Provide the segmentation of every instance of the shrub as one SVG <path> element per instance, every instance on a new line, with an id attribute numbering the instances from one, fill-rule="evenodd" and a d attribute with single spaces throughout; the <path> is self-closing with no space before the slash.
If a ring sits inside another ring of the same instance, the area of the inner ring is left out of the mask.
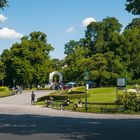
<path id="1" fill-rule="evenodd" d="M 65 100 L 69 98 L 70 99 L 75 99 L 84 98 L 85 96 L 85 94 L 72 94 L 68 95 L 70 94 L 64 95 L 58 95 L 56 92 L 56 95 L 54 94 L 44 96 L 37 99 L 37 101 L 44 101 L 45 99 L 48 100 L 50 99 L 51 96 L 54 100 Z M 87 97 L 91 96 L 89 95 L 91 94 L 87 93 Z"/>
<path id="2" fill-rule="evenodd" d="M 140 110 L 140 99 L 137 95 L 136 93 L 125 93 L 124 96 L 120 96 L 118 100 L 117 101 L 117 102 L 122 103 L 123 103 L 124 109 L 124 110 L 129 112 L 130 111 L 135 112 L 139 112 Z"/>
<path id="3" fill-rule="evenodd" d="M 39 101 L 49 100 L 51 96 L 54 100 L 65 100 L 69 97 L 66 95 L 48 95 L 41 97 L 36 100 Z"/>
<path id="4" fill-rule="evenodd" d="M 1 88 L 0 86 L 0 97 L 3 97 L 11 95 L 10 94 L 9 88 L 7 87 L 2 86 Z"/>
<path id="5" fill-rule="evenodd" d="M 9 91 L 8 87 L 2 86 L 1 88 L 0 86 L 0 91 Z"/>
<path id="6" fill-rule="evenodd" d="M 137 95 L 136 93 L 128 93 L 130 94 L 126 94 L 124 101 L 124 109 L 127 110 L 133 111 L 136 112 L 140 111 L 140 100 Z"/>

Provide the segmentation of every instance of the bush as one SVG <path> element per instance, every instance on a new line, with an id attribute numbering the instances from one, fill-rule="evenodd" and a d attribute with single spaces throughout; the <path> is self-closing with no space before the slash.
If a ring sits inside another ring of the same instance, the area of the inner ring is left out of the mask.
<path id="1" fill-rule="evenodd" d="M 0 88 L 0 97 L 3 97 L 11 95 L 10 94 L 9 88 L 7 87 L 3 87 L 5 86 L 1 87 Z"/>
<path id="2" fill-rule="evenodd" d="M 128 93 L 130 94 L 126 94 L 124 101 L 124 109 L 127 110 L 131 111 L 138 112 L 140 111 L 140 99 L 138 98 L 136 93 Z"/>
<path id="3" fill-rule="evenodd" d="M 0 91 L 9 91 L 9 88 L 7 87 L 2 86 L 1 88 L 0 86 Z"/>
<path id="4" fill-rule="evenodd" d="M 49 100 L 51 96 L 54 100 L 65 100 L 69 97 L 66 95 L 48 95 L 41 97 L 36 100 L 39 101 Z"/>
<path id="5" fill-rule="evenodd" d="M 51 96 L 54 100 L 65 100 L 69 98 L 70 99 L 75 99 L 84 98 L 85 96 L 85 94 L 72 94 L 68 95 L 70 94 L 64 95 L 58 95 L 56 92 L 56 95 L 54 94 L 44 96 L 37 99 L 37 101 L 44 101 L 45 99 L 48 100 L 50 99 Z M 87 97 L 91 96 L 89 95 L 91 94 L 87 93 Z"/>
<path id="6" fill-rule="evenodd" d="M 130 112 L 139 112 L 140 110 L 140 99 L 137 95 L 136 93 L 125 93 L 124 96 L 120 96 L 117 102 L 122 103 L 123 103 L 124 109 L 125 111 Z"/>

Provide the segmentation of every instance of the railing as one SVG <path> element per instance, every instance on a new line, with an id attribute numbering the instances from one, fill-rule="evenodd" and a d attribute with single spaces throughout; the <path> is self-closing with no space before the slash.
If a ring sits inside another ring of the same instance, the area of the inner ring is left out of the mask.
<path id="1" fill-rule="evenodd" d="M 98 108 L 99 111 L 99 108 L 101 112 L 117 112 L 117 110 L 123 110 L 123 104 L 122 103 L 108 102 L 87 102 L 89 112 L 93 112 L 91 111 Z M 85 102 L 82 103 L 84 107 L 85 103 Z"/>
<path id="2" fill-rule="evenodd" d="M 123 109 L 123 104 L 119 103 L 115 104 L 117 103 L 111 102 L 87 102 L 88 110 L 88 112 L 118 112 L 118 110 L 122 111 Z M 61 100 L 57 101 L 53 101 L 52 103 L 48 104 L 45 105 L 48 107 L 50 107 L 56 109 L 61 109 L 61 105 L 66 101 L 64 100 Z M 76 111 L 82 111 L 80 110 L 84 111 L 85 109 L 85 102 L 82 102 L 82 107 L 75 106 L 76 104 L 72 102 L 71 101 L 69 106 L 68 104 L 69 109 Z"/>

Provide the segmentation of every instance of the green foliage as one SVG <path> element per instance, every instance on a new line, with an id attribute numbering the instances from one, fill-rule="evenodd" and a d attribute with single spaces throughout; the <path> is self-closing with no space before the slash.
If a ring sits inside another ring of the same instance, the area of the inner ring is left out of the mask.
<path id="1" fill-rule="evenodd" d="M 19 85 L 21 85 L 25 87 L 28 87 L 30 84 L 30 88 L 33 85 L 39 85 L 43 84 L 47 81 L 50 70 L 51 72 L 52 62 L 49 57 L 49 54 L 52 49 L 53 51 L 53 47 L 49 44 L 47 42 L 46 36 L 44 33 L 40 32 L 32 32 L 29 37 L 26 36 L 21 39 L 21 43 L 16 43 L 9 49 L 11 50 L 5 50 L 2 54 L 1 59 L 5 67 L 5 71 L 6 75 L 5 80 L 7 85 L 13 86 L 14 82 L 13 83 L 14 79 L 16 83 L 14 84 Z"/>
<path id="2" fill-rule="evenodd" d="M 140 29 L 139 27 L 140 23 L 140 19 L 138 18 L 132 20 L 125 29 L 124 32 L 120 33 L 122 25 L 119 22 L 116 18 L 112 17 L 108 17 L 99 22 L 93 22 L 87 26 L 87 28 L 85 32 L 85 38 L 80 39 L 79 41 L 75 41 L 73 40 L 66 44 L 65 47 L 65 54 L 67 55 L 65 59 L 65 63 L 69 66 L 65 69 L 64 74 L 67 82 L 68 81 L 76 81 L 79 83 L 84 80 L 84 76 L 83 74 L 85 69 L 87 69 L 89 73 L 89 80 L 94 80 L 95 83 L 96 81 L 96 86 L 104 86 L 115 85 L 117 76 L 118 77 L 127 77 L 128 83 L 133 83 L 133 81 L 139 79 L 140 75 L 140 39 Z"/>
<path id="3" fill-rule="evenodd" d="M 44 99 L 49 100 L 51 96 L 55 101 L 58 100 L 65 100 L 69 98 L 70 99 L 75 99 L 84 98 L 85 96 L 85 94 L 84 93 L 80 93 L 76 94 L 76 91 L 73 95 L 72 93 L 70 94 L 63 95 L 59 94 L 55 93 L 55 94 L 48 95 L 41 97 L 37 99 L 38 103 L 39 101 L 43 101 L 46 100 Z M 91 95 L 88 93 L 87 96 L 88 97 Z"/>
<path id="4" fill-rule="evenodd" d="M 9 88 L 4 86 L 1 86 L 0 89 L 0 91 L 9 91 Z"/>
<path id="5" fill-rule="evenodd" d="M 125 94 L 118 97 L 117 103 L 123 103 L 123 107 L 124 105 L 123 109 L 124 107 L 124 111 L 129 112 L 139 112 L 140 110 L 140 99 L 137 93 L 125 93 Z"/>
<path id="6" fill-rule="evenodd" d="M 0 0 L 0 8 L 2 8 L 2 9 L 7 6 L 8 6 L 8 1 L 6 0 Z"/>
<path id="7" fill-rule="evenodd" d="M 126 0 L 126 5 L 125 3 L 126 7 L 126 9 L 129 13 L 130 12 L 135 15 L 139 15 L 140 13 L 140 1 L 138 0 Z"/>
<path id="8" fill-rule="evenodd" d="M 140 110 L 140 100 L 137 95 L 136 93 L 128 93 L 130 94 L 126 94 L 126 96 L 124 98 L 124 106 L 125 110 L 130 111 L 139 112 Z"/>
<path id="9" fill-rule="evenodd" d="M 135 28 L 139 29 L 140 25 L 140 18 L 136 18 L 132 19 L 132 22 L 127 25 L 125 29 L 130 29 Z"/>
<path id="10" fill-rule="evenodd" d="M 0 62 L 0 80 L 3 80 L 5 76 L 4 67 L 4 66 L 1 60 Z"/>
<path id="11" fill-rule="evenodd" d="M 54 100 L 65 100 L 69 97 L 66 95 L 48 95 L 41 97 L 36 100 L 39 101 L 49 100 L 51 96 Z"/>
<path id="12" fill-rule="evenodd" d="M 0 97 L 3 97 L 11 95 L 10 94 L 9 88 L 4 86 L 1 86 L 0 89 Z"/>

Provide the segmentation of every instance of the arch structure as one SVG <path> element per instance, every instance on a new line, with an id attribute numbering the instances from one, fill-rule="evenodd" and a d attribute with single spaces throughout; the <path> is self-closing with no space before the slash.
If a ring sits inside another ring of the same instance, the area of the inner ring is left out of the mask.
<path id="1" fill-rule="evenodd" d="M 53 77 L 54 75 L 58 75 L 59 77 L 59 83 L 62 83 L 63 81 L 63 77 L 62 73 L 61 73 L 57 71 L 54 71 L 50 73 L 49 76 L 49 82 L 52 86 L 54 84 Z"/>

